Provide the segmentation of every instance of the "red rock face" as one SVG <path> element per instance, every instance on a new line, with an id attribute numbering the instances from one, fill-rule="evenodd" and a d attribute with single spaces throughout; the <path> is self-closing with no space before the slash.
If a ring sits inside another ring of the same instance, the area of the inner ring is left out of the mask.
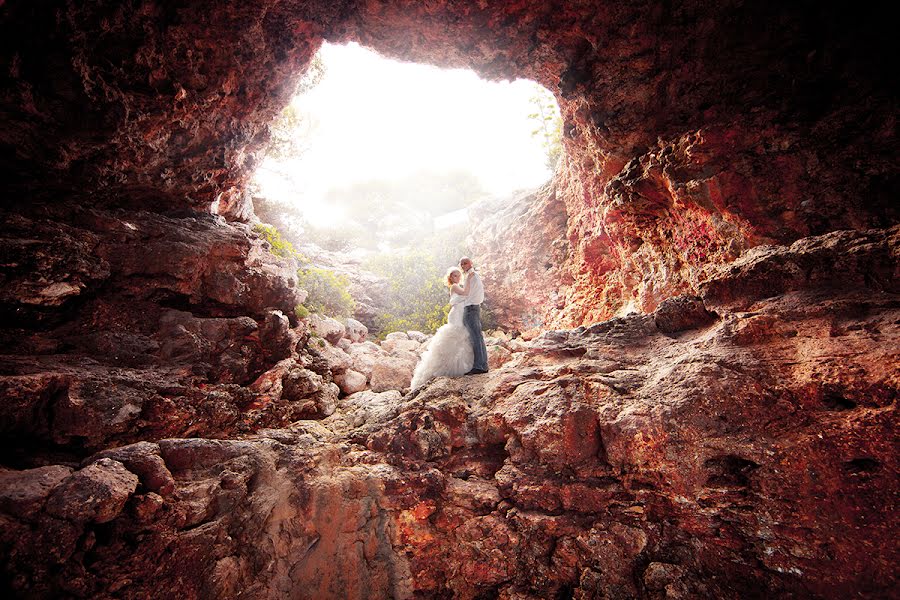
<path id="1" fill-rule="evenodd" d="M 236 201 L 267 137 L 267 125 L 286 102 L 321 40 L 356 40 L 390 56 L 454 67 L 470 67 L 491 78 L 529 77 L 556 93 L 565 121 L 566 158 L 553 196 L 566 206 L 569 251 L 562 284 L 567 306 L 547 312 L 545 322 L 577 324 L 608 316 L 627 305 L 650 311 L 666 296 L 696 288 L 709 265 L 727 261 L 762 241 L 784 242 L 836 229 L 881 226 L 895 222 L 894 100 L 883 75 L 890 39 L 876 14 L 848 13 L 837 7 L 765 7 L 736 2 L 605 6 L 537 3 L 438 3 L 217 3 L 193 2 L 177 7 L 96 2 L 86 6 L 6 6 L 0 18 L 8 50 L 3 61 L 9 84 L 0 97 L 11 125 L 2 132 L 3 165 L 26 196 L 67 189 L 126 205 L 207 207 L 220 197 L 228 214 L 244 219 L 247 210 Z"/>
<path id="2" fill-rule="evenodd" d="M 9 191 L 2 215 L 0 405 L 0 542 L 5 588 L 28 597 L 541 597 L 611 598 L 884 597 L 896 588 L 896 423 L 898 323 L 895 108 L 882 15 L 825 6 L 774 6 L 747 2 L 645 4 L 435 2 L 417 3 L 184 2 L 180 3 L 1 3 L 0 162 Z M 489 78 L 528 76 L 555 92 L 564 115 L 566 156 L 552 184 L 479 226 L 486 242 L 479 262 L 502 318 L 522 330 L 547 330 L 486 376 L 437 381 L 417 393 L 339 398 L 333 357 L 307 343 L 310 333 L 288 320 L 302 296 L 288 265 L 272 257 L 246 224 L 242 189 L 275 116 L 321 40 L 355 40 L 397 58 L 473 68 Z M 602 321 L 632 308 L 645 314 Z M 213 203 L 231 221 L 207 213 Z"/>
<path id="3" fill-rule="evenodd" d="M 758 250 L 712 277 L 701 299 L 669 300 L 652 315 L 634 315 L 575 330 L 546 332 L 489 375 L 436 381 L 419 392 L 386 404 L 346 402 L 330 417 L 259 432 L 240 440 L 166 439 L 103 451 L 73 465 L 0 472 L 0 538 L 12 587 L 38 597 L 176 595 L 186 598 L 289 595 L 299 589 L 321 598 L 502 597 L 648 598 L 883 597 L 896 586 L 896 404 L 898 388 L 900 229 L 830 235 Z M 845 279 L 836 282 L 827 268 L 843 256 Z M 770 286 L 760 286 L 762 273 L 775 274 Z"/>

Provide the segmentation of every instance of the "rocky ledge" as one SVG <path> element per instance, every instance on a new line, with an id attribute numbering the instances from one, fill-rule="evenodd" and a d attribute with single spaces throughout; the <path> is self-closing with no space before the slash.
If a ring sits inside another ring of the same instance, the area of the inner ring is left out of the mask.
<path id="1" fill-rule="evenodd" d="M 549 331 L 513 351 L 504 365 L 482 376 L 437 380 L 414 393 L 366 391 L 337 400 L 332 414 L 222 439 L 153 438 L 84 456 L 0 471 L 0 543 L 9 587 L 30 597 L 333 598 L 394 597 L 516 598 L 885 597 L 897 589 L 896 412 L 900 357 L 900 229 L 838 232 L 782 246 L 759 247 L 716 272 L 702 287 L 702 296 L 665 300 L 653 314 L 623 317 L 571 330 Z"/>

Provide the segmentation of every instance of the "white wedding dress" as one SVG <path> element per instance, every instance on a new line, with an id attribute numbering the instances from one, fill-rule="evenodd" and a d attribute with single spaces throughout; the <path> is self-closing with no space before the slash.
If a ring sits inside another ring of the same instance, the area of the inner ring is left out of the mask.
<path id="1" fill-rule="evenodd" d="M 439 328 L 431 340 L 415 369 L 410 389 L 416 389 L 435 377 L 442 376 L 457 377 L 463 375 L 473 368 L 474 360 L 473 349 L 469 333 L 463 324 L 463 317 L 465 297 L 454 293 L 450 298 L 451 309 L 448 315 L 448 322 Z"/>

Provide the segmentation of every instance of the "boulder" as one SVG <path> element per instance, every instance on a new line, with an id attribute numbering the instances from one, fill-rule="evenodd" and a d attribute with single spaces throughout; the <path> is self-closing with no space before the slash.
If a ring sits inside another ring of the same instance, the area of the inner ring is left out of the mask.
<path id="1" fill-rule="evenodd" d="M 47 502 L 45 509 L 51 515 L 75 522 L 92 521 L 98 523 L 110 522 L 120 514 L 128 499 L 136 490 L 139 480 L 135 474 L 126 469 L 122 463 L 108 458 L 102 458 L 68 477 L 54 489 Z"/>
<path id="2" fill-rule="evenodd" d="M 323 378 L 318 374 L 310 370 L 300 367 L 296 367 L 289 370 L 283 377 L 282 383 L 283 389 L 282 397 L 289 401 L 298 401 L 311 396 L 323 389 L 325 385 Z"/>
<path id="3" fill-rule="evenodd" d="M 390 356 L 377 359 L 373 365 L 370 380 L 370 389 L 375 392 L 382 392 L 390 390 L 403 390 L 409 388 L 417 361 L 415 356 L 405 355 L 407 356 Z"/>
<path id="4" fill-rule="evenodd" d="M 59 465 L 54 465 L 19 471 L 0 471 L 0 510 L 20 518 L 30 518 L 41 509 L 45 500 L 53 489 L 72 474 L 74 469 Z"/>
<path id="5" fill-rule="evenodd" d="M 240 440 L 187 439 L 165 439 L 159 441 L 160 455 L 164 460 L 168 468 L 174 473 L 178 474 L 188 471 L 197 472 L 222 462 L 246 455 L 252 455 L 258 452 L 257 447 L 248 442 Z"/>
<path id="6" fill-rule="evenodd" d="M 422 343 L 426 342 L 429 336 L 423 333 L 418 331 L 413 330 L 406 332 L 409 339 L 417 342 Z"/>
<path id="7" fill-rule="evenodd" d="M 401 339 L 396 338 L 392 339 L 385 339 L 381 345 L 382 349 L 392 354 L 396 354 L 402 352 L 416 352 L 420 346 L 419 342 L 409 339 Z"/>
<path id="8" fill-rule="evenodd" d="M 286 375 L 298 365 L 293 359 L 286 359 L 279 362 L 271 368 L 263 373 L 251 384 L 248 387 L 253 393 L 266 395 L 269 399 L 280 399 L 283 391 L 283 383 Z"/>
<path id="9" fill-rule="evenodd" d="M 159 322 L 160 357 L 165 361 L 177 363 L 202 363 L 210 366 L 207 374 L 215 381 L 234 383 L 245 383 L 248 377 L 263 360 L 261 344 L 252 342 L 252 337 L 258 333 L 258 324 L 250 317 L 223 318 L 199 318 L 188 312 L 172 310 L 163 314 Z M 285 330 L 277 341 L 281 320 L 274 314 L 266 332 L 279 354 L 290 354 L 289 333 Z"/>
<path id="10" fill-rule="evenodd" d="M 366 375 L 351 369 L 347 370 L 334 376 L 334 380 L 344 394 L 353 394 L 366 389 L 367 383 L 367 379 Z"/>
<path id="11" fill-rule="evenodd" d="M 498 343 L 503 343 L 507 342 L 513 338 L 509 333 L 499 329 L 495 329 L 490 331 L 486 331 L 485 334 L 486 339 L 491 338 L 498 340 Z"/>
<path id="12" fill-rule="evenodd" d="M 138 476 L 145 490 L 167 496 L 174 491 L 175 483 L 172 475 L 160 455 L 158 444 L 144 441 L 118 448 L 103 451 L 96 454 L 85 461 L 85 466 L 106 458 L 120 462 L 130 471 Z"/>
<path id="13" fill-rule="evenodd" d="M 332 318 L 312 313 L 309 318 L 311 330 L 317 335 L 329 341 L 330 343 L 335 344 L 345 335 L 346 329 L 344 325 L 338 321 Z"/>
<path id="14" fill-rule="evenodd" d="M 323 418 L 331 415 L 335 412 L 340 393 L 340 389 L 336 383 L 329 383 L 324 386 L 323 390 L 314 396 L 315 404 L 315 412 L 310 418 Z"/>
<path id="15" fill-rule="evenodd" d="M 278 310 L 273 310 L 267 312 L 259 331 L 261 343 L 269 360 L 277 361 L 287 358 L 294 352 L 299 338 L 297 332 L 291 329 L 288 317 Z"/>
<path id="16" fill-rule="evenodd" d="M 349 395 L 340 401 L 340 411 L 334 415 L 335 420 L 339 419 L 348 427 L 359 427 L 366 424 L 374 424 L 383 423 L 394 417 L 400 408 L 402 395 L 398 390 L 392 390 L 378 393 L 370 390 L 366 390 Z"/>
<path id="17" fill-rule="evenodd" d="M 368 334 L 368 328 L 360 322 L 352 318 L 348 318 L 346 321 L 346 336 L 352 343 L 359 343 L 365 341 Z"/>
<path id="18" fill-rule="evenodd" d="M 385 340 L 408 340 L 410 339 L 409 335 L 405 332 L 393 332 L 385 335 Z"/>
<path id="19" fill-rule="evenodd" d="M 715 316 L 708 311 L 700 298 L 693 296 L 677 296 L 663 301 L 653 314 L 656 326 L 661 332 L 671 334 L 686 330 L 707 326 L 715 321 Z"/>
<path id="20" fill-rule="evenodd" d="M 308 348 L 314 356 L 318 357 L 326 368 L 332 373 L 336 373 L 344 371 L 352 366 L 352 359 L 345 351 L 320 340 L 318 344 L 314 341 Z M 314 370 L 320 371 L 319 365 L 313 365 Z"/>
<path id="21" fill-rule="evenodd" d="M 375 363 L 379 358 L 388 355 L 383 349 L 373 342 L 362 342 L 364 343 L 352 345 L 348 352 L 352 362 L 351 368 L 371 378 L 372 369 Z"/>
<path id="22" fill-rule="evenodd" d="M 489 369 L 495 369 L 500 367 L 512 357 L 512 353 L 502 345 L 489 345 L 487 348 Z"/>

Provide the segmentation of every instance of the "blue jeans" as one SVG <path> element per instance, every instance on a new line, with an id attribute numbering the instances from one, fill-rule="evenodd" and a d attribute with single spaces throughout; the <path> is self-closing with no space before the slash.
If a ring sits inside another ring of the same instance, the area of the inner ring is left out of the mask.
<path id="1" fill-rule="evenodd" d="M 464 307 L 464 313 L 463 322 L 470 335 L 474 353 L 474 359 L 473 370 L 488 371 L 488 366 L 487 351 L 482 332 L 481 315 L 480 305 L 470 305 Z"/>

